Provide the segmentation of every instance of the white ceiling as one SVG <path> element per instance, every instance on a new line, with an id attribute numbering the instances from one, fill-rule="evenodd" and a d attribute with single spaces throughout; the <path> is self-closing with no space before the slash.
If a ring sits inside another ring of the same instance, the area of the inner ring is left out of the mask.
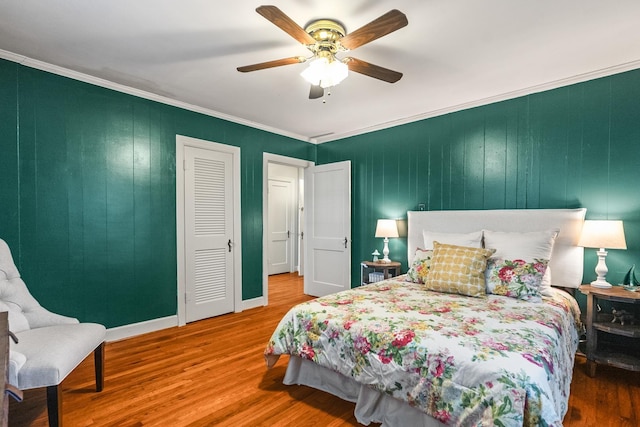
<path id="1" fill-rule="evenodd" d="M 1 0 L 0 5 L 0 57 L 216 116 L 314 143 L 333 140 L 452 111 L 640 67 L 640 0 L 395 0 L 272 0 L 258 1 L 168 0 Z M 394 8 L 408 15 L 408 26 L 348 53 L 353 57 L 404 73 L 404 77 L 393 85 L 354 72 L 325 99 L 308 100 L 309 86 L 298 74 L 308 65 L 299 64 L 240 74 L 235 67 L 310 53 L 290 36 L 254 11 L 260 4 L 274 4 L 301 26 L 316 18 L 338 19 L 349 33 Z"/>

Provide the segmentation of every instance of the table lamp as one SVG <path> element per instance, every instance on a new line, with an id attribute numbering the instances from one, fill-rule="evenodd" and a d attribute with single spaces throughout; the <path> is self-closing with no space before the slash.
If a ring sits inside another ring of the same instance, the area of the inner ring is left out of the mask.
<path id="1" fill-rule="evenodd" d="M 388 255 L 389 255 L 389 248 L 388 246 L 389 238 L 395 238 L 399 237 L 398 229 L 397 225 L 396 220 L 390 219 L 378 219 L 377 224 L 375 235 L 376 238 L 384 238 L 383 258 L 381 262 L 391 262 L 391 260 Z"/>
<path id="2" fill-rule="evenodd" d="M 598 262 L 595 269 L 597 277 L 595 281 L 591 282 L 591 286 L 602 288 L 610 288 L 612 285 L 606 281 L 606 274 L 608 271 L 605 260 L 608 252 L 604 248 L 615 249 L 627 249 L 624 232 L 623 223 L 621 220 L 585 220 L 580 238 L 577 246 L 592 248 L 597 248 Z"/>

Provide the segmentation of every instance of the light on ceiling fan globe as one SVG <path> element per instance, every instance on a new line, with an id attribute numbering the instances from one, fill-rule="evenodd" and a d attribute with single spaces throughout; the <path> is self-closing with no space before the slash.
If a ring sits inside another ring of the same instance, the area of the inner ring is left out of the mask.
<path id="1" fill-rule="evenodd" d="M 319 85 L 323 88 L 326 88 L 334 86 L 338 84 L 348 76 L 348 66 L 343 62 L 336 60 L 330 61 L 325 57 L 321 57 L 313 60 L 305 70 L 300 75 L 308 82 L 313 85 Z"/>

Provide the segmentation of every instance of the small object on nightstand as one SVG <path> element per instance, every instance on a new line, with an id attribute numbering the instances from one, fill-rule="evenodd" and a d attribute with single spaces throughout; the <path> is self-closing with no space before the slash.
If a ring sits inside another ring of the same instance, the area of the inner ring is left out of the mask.
<path id="1" fill-rule="evenodd" d="M 379 258 L 378 258 L 380 254 L 376 248 L 372 254 L 373 258 L 373 262 L 378 262 L 379 260 Z"/>
<path id="2" fill-rule="evenodd" d="M 375 271 L 370 273 L 369 274 L 369 282 L 371 283 L 378 282 L 384 280 L 384 273 L 382 272 Z"/>
<path id="3" fill-rule="evenodd" d="M 629 270 L 624 277 L 622 284 L 625 286 L 625 290 L 627 285 L 628 286 L 636 287 L 640 286 L 640 282 L 638 280 L 635 276 L 635 263 Z"/>
<path id="4" fill-rule="evenodd" d="M 622 325 L 625 325 L 625 322 L 633 325 L 635 320 L 633 314 L 625 310 L 618 310 L 614 308 L 612 311 L 613 318 L 611 322 L 611 323 L 615 323 L 618 322 Z"/>

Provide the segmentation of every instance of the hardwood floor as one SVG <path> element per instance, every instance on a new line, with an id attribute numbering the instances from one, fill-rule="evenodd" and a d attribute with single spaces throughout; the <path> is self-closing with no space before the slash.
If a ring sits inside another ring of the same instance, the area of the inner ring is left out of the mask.
<path id="1" fill-rule="evenodd" d="M 286 426 L 357 426 L 353 411 L 354 405 L 325 393 L 302 386 L 284 386 L 282 382 L 287 360 L 284 356 L 272 370 L 266 370 L 262 354 L 266 343 L 279 320 L 293 304 L 311 299 L 302 294 L 302 281 L 294 274 L 284 274 L 270 277 L 269 306 L 191 323 L 181 328 L 172 328 L 106 344 L 105 387 L 101 393 L 94 393 L 93 362 L 90 356 L 63 382 L 64 422 L 67 427 L 94 426 Z M 569 410 L 564 421 L 564 427 L 640 426 L 640 374 L 599 366 L 596 378 L 587 377 L 585 359 L 578 356 L 574 370 Z M 47 426 L 45 389 L 27 390 L 23 403 L 10 403 L 9 425 L 14 427 L 29 426 Z"/>

